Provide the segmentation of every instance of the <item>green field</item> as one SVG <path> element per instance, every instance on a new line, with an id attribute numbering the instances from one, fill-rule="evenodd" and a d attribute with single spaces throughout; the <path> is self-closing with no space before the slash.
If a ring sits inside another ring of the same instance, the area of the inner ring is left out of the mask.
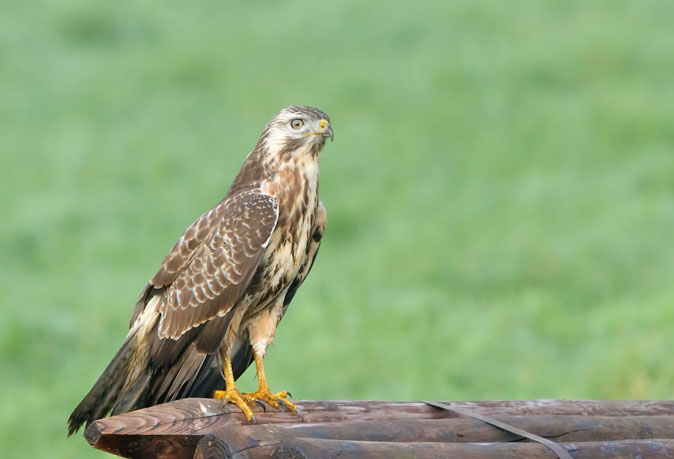
<path id="1" fill-rule="evenodd" d="M 3 457 L 109 457 L 90 448 L 81 436 L 65 439 L 67 417 L 104 368 L 124 338 L 136 296 L 185 227 L 222 197 L 267 120 L 285 105 L 314 104 L 330 114 L 336 135 L 321 160 L 321 197 L 327 207 L 329 223 L 317 263 L 280 326 L 266 363 L 272 389 L 289 389 L 298 399 L 524 399 L 548 397 L 616 399 L 667 399 L 674 390 L 674 1 L 580 1 L 332 2 L 266 1 L 229 6 L 223 2 L 26 2 L 3 1 L 0 19 L 0 308 L 0 449 Z M 243 389 L 255 388 L 254 371 L 240 378 Z"/>

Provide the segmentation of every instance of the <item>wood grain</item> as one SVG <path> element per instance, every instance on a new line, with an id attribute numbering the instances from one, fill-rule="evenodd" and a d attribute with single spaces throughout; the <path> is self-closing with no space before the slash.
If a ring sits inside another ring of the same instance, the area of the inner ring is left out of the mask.
<path id="1" fill-rule="evenodd" d="M 240 459 L 313 458 L 329 459 L 340 458 L 396 459 L 400 458 L 431 459 L 446 457 L 468 459 L 522 459 L 555 458 L 554 454 L 546 446 L 536 443 L 449 443 L 415 442 L 404 443 L 396 442 L 353 442 L 334 440 L 297 438 L 275 445 L 248 448 L 232 453 L 230 457 Z M 578 444 L 560 443 L 577 459 L 628 458 L 674 458 L 674 440 L 626 440 L 613 442 L 589 442 Z"/>
<path id="2" fill-rule="evenodd" d="M 208 399 L 185 399 L 96 421 L 85 430 L 85 438 L 96 448 L 125 457 L 150 457 L 173 458 L 210 457 L 282 457 L 286 454 L 304 454 L 296 457 L 310 457 L 321 448 L 338 448 L 349 458 L 352 450 L 365 457 L 398 457 L 414 451 L 420 458 L 449 454 L 485 454 L 471 457 L 492 457 L 490 451 L 503 447 L 502 454 L 540 454 L 532 457 L 551 457 L 544 447 L 523 441 L 517 436 L 476 420 L 434 408 L 421 402 L 333 401 L 298 401 L 299 415 L 259 407 L 254 410 L 256 424 L 248 423 L 240 411 L 218 400 Z M 537 435 L 567 444 L 579 445 L 572 455 L 583 458 L 586 450 L 598 454 L 602 451 L 642 451 L 644 457 L 659 449 L 664 454 L 669 454 L 674 436 L 674 401 L 619 401 L 531 400 L 524 401 L 443 402 L 462 410 L 471 410 L 497 419 Z"/>

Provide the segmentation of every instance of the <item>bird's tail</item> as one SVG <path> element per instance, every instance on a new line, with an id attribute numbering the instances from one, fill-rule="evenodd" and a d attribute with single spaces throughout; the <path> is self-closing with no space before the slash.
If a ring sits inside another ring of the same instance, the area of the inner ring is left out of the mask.
<path id="1" fill-rule="evenodd" d="M 122 392 L 122 388 L 126 383 L 135 355 L 137 344 L 137 337 L 135 333 L 128 336 L 110 363 L 96 382 L 93 387 L 75 409 L 68 419 L 68 436 L 72 435 L 84 424 L 88 425 L 95 420 L 105 416 L 117 403 Z"/>
<path id="2" fill-rule="evenodd" d="M 128 336 L 110 363 L 89 392 L 73 412 L 68 421 L 68 437 L 77 431 L 83 424 L 87 426 L 95 420 L 110 414 L 114 415 L 190 396 L 212 396 L 214 390 L 224 386 L 224 381 L 220 375 L 221 366 L 215 354 L 221 343 L 217 340 L 211 340 L 211 348 L 200 349 L 197 339 L 200 332 L 207 327 L 212 327 L 204 336 L 223 336 L 231 318 L 231 314 L 190 330 L 177 340 L 159 338 L 157 332 L 160 296 L 155 296 L 132 324 Z M 234 358 L 238 377 L 250 363 L 251 348 Z"/>

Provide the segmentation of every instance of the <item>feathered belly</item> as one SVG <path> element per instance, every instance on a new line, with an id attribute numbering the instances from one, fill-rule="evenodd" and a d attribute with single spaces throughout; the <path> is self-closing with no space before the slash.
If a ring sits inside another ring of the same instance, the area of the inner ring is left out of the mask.
<path id="1" fill-rule="evenodd" d="M 308 245 L 315 216 L 315 212 L 304 214 L 300 223 L 294 226 L 294 231 L 290 231 L 279 228 L 274 232 L 258 269 L 246 293 L 250 296 L 250 305 L 245 315 L 244 323 L 261 311 L 271 306 L 276 298 L 285 292 L 298 274 L 300 267 L 306 262 Z"/>

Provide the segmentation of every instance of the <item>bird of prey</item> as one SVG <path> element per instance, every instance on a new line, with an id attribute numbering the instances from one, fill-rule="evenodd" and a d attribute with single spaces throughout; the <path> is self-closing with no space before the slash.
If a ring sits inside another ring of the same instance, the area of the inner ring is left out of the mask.
<path id="1" fill-rule="evenodd" d="M 329 118 L 322 110 L 305 106 L 291 106 L 280 111 L 266 126 L 224 198 L 190 226 L 164 259 L 158 271 L 141 292 L 131 318 L 129 332 L 113 359 L 68 420 L 69 435 L 108 413 L 117 414 L 181 398 L 211 396 L 238 405 L 250 422 L 252 418 L 251 406 L 262 401 L 276 408 L 281 404 L 294 413 L 297 409 L 287 398 L 287 392 L 272 393 L 268 387 L 263 362 L 266 351 L 274 336 L 278 322 L 284 314 L 297 289 L 309 273 L 318 250 L 326 223 L 326 211 L 318 196 L 319 158 L 327 138 L 334 138 Z M 250 394 L 240 393 L 234 382 L 253 361 L 257 364 L 258 390 Z"/>

